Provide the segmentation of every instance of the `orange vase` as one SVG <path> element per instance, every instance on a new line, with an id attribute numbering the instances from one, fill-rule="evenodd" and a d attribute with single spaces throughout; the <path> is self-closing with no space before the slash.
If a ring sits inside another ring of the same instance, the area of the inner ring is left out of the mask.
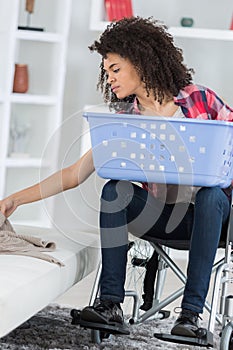
<path id="1" fill-rule="evenodd" d="M 26 93 L 28 90 L 29 81 L 28 72 L 28 66 L 25 64 L 15 64 L 15 69 L 13 87 L 13 92 L 18 93 Z"/>

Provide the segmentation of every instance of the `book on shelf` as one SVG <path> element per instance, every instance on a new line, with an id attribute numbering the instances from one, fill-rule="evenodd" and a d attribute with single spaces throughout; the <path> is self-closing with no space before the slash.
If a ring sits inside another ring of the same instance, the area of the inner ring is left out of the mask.
<path id="1" fill-rule="evenodd" d="M 230 26 L 230 30 L 233 30 L 233 14 L 232 17 Z"/>
<path id="2" fill-rule="evenodd" d="M 129 17 L 133 16 L 132 1 L 133 0 L 105 0 L 105 4 L 106 16 L 108 21 L 117 21 L 125 17 Z"/>

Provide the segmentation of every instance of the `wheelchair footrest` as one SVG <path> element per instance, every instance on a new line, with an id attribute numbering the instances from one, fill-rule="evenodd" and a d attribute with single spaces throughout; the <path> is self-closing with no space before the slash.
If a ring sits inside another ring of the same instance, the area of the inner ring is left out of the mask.
<path id="1" fill-rule="evenodd" d="M 190 337 L 178 335 L 174 335 L 162 333 L 154 333 L 154 335 L 157 339 L 169 342 L 172 342 L 182 344 L 198 346 L 203 347 L 213 347 L 213 334 L 209 331 L 203 328 L 198 329 L 200 330 L 199 334 L 195 337 Z"/>

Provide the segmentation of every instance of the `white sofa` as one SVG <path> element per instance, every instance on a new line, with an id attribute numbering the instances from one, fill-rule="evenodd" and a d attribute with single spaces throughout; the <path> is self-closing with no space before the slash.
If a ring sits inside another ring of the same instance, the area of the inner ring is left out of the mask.
<path id="1" fill-rule="evenodd" d="M 78 232 L 66 232 L 65 234 L 55 229 L 42 228 L 26 226 L 20 226 L 14 225 L 16 232 L 22 234 L 34 235 L 44 239 L 54 241 L 57 247 L 56 251 L 47 253 L 63 262 L 64 266 L 61 267 L 54 263 L 47 262 L 40 259 L 26 256 L 8 255 L 0 255 L 0 337 L 2 337 L 17 327 L 46 306 L 95 269 L 99 260 L 99 237 L 96 233 Z"/>

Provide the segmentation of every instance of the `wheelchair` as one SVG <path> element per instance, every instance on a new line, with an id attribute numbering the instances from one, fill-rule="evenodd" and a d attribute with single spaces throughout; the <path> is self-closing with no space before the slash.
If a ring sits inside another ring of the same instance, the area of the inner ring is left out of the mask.
<path id="1" fill-rule="evenodd" d="M 128 321 L 130 325 L 141 323 L 150 319 L 162 319 L 170 317 L 170 311 L 166 309 L 169 305 L 180 297 L 183 293 L 184 287 L 179 288 L 163 299 L 162 296 L 168 268 L 170 268 L 178 279 L 184 284 L 186 280 L 185 274 L 171 257 L 171 250 L 188 251 L 189 247 L 189 241 L 168 241 L 156 239 L 152 241 L 147 241 L 130 237 L 128 248 L 128 257 L 125 298 L 123 306 L 124 314 L 129 316 Z M 155 333 L 154 336 L 159 340 L 202 347 L 213 347 L 213 336 L 217 322 L 222 329 L 220 335 L 220 350 L 233 350 L 233 289 L 232 294 L 228 294 L 229 285 L 233 283 L 233 209 L 232 207 L 229 220 L 227 236 L 224 240 L 220 240 L 218 248 L 224 249 L 224 256 L 217 260 L 213 266 L 212 271 L 214 278 L 211 304 L 206 300 L 205 307 L 209 314 L 208 328 L 199 328 L 200 330 L 195 338 L 161 333 Z M 99 285 L 101 270 L 101 263 L 99 263 L 90 299 L 89 305 L 92 306 L 98 301 Z M 104 338 L 108 338 L 110 334 L 91 329 L 91 340 L 95 343 L 101 343 Z M 72 324 L 79 324 L 79 310 L 71 310 Z"/>

